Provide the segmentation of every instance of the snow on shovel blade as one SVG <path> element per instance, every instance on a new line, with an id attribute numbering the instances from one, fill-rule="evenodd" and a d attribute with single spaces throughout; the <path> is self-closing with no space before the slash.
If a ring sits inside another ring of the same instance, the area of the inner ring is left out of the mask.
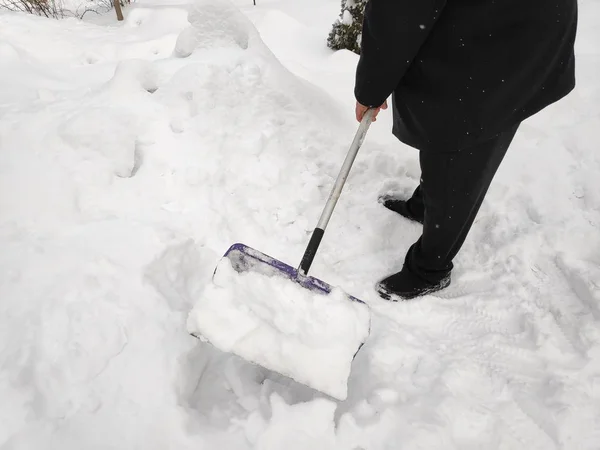
<path id="1" fill-rule="evenodd" d="M 365 303 L 314 277 L 299 275 L 297 269 L 243 244 L 233 244 L 225 254 L 217 266 L 212 281 L 207 286 L 192 310 L 188 320 L 188 331 L 197 338 L 209 342 L 222 351 L 233 353 L 246 360 L 283 375 L 340 400 L 347 398 L 347 382 L 354 357 L 369 335 L 370 313 Z"/>

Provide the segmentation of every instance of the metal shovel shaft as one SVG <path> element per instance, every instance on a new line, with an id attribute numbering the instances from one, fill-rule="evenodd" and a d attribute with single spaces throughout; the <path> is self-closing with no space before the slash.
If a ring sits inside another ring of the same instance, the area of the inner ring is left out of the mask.
<path id="1" fill-rule="evenodd" d="M 311 266 L 325 231 L 341 193 L 359 149 L 363 142 L 369 127 L 373 119 L 374 109 L 369 109 L 364 115 L 352 142 L 348 153 L 344 161 L 326 204 L 316 227 L 313 232 L 300 264 L 298 271 L 301 275 L 306 275 Z"/>

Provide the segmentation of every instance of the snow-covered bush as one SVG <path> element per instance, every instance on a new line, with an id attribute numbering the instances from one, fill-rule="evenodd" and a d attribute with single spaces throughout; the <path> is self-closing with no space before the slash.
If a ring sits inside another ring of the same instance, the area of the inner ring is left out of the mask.
<path id="1" fill-rule="evenodd" d="M 335 23 L 328 37 L 327 42 L 329 47 L 335 50 L 346 49 L 354 52 L 360 55 L 360 45 L 362 33 L 362 25 L 365 7 L 368 0 L 341 0 L 341 12 L 339 17 Z"/>

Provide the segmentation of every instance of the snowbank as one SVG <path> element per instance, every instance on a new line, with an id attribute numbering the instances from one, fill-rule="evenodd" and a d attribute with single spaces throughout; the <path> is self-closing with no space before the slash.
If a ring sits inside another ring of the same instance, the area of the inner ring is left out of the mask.
<path id="1" fill-rule="evenodd" d="M 238 384 L 251 393 L 261 391 L 260 371 L 248 365 L 236 365 L 234 357 L 216 352 L 187 333 L 186 318 L 215 267 L 217 256 L 234 238 L 266 243 L 266 236 L 276 236 L 264 249 L 300 253 L 306 241 L 308 219 L 316 219 L 335 167 L 318 170 L 342 148 L 321 122 L 336 109 L 318 90 L 288 73 L 262 44 L 252 25 L 232 9 L 221 11 L 210 1 L 192 6 L 191 22 L 181 22 L 182 9 L 161 16 L 162 9 L 131 14 L 124 27 L 105 27 L 68 20 L 55 21 L 15 14 L 0 14 L 1 69 L 0 74 L 0 334 L 0 445 L 9 448 L 195 448 L 226 443 L 233 449 L 246 444 L 244 431 L 223 431 L 218 418 L 209 413 L 221 402 L 238 404 L 229 386 Z M 193 40 L 187 58 L 176 50 L 186 35 Z M 334 152 L 327 158 L 318 157 L 327 151 Z"/>

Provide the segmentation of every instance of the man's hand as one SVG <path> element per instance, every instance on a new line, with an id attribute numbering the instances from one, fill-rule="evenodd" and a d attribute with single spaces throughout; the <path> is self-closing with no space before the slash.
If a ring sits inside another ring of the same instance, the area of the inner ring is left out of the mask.
<path id="1" fill-rule="evenodd" d="M 369 107 L 363 105 L 358 102 L 356 104 L 355 110 L 356 118 L 358 122 L 361 122 L 365 113 L 366 113 L 369 108 Z M 372 122 L 376 121 L 376 118 L 380 110 L 383 109 L 383 110 L 387 109 L 387 101 L 385 101 L 380 107 L 376 108 L 374 112 Z"/>

